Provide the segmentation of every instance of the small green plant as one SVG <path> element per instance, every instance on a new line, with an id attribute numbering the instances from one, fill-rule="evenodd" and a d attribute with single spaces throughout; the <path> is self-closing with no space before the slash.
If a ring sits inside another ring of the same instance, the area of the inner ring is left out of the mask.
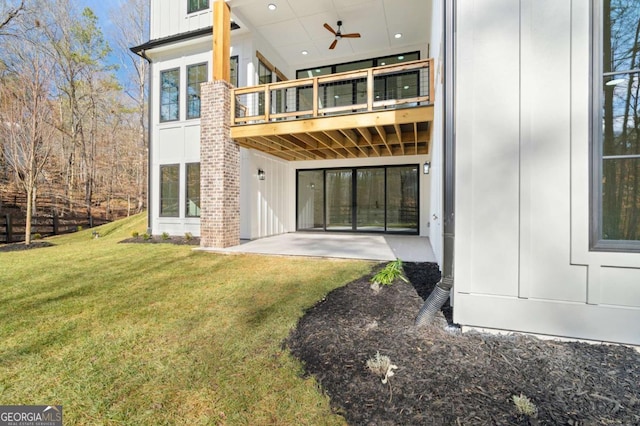
<path id="1" fill-rule="evenodd" d="M 83 227 L 80 225 L 79 224 L 76 228 L 77 232 L 79 232 L 83 230 Z"/>
<path id="2" fill-rule="evenodd" d="M 35 240 L 39 240 L 42 239 L 42 235 L 39 233 L 35 233 L 33 236 L 34 241 Z"/>
<path id="3" fill-rule="evenodd" d="M 371 278 L 371 282 L 378 285 L 390 285 L 398 278 L 402 279 L 403 281 L 408 282 L 404 274 L 402 266 L 402 262 L 399 258 L 394 261 L 390 262 L 381 270 Z"/>
<path id="4" fill-rule="evenodd" d="M 515 405 L 518 414 L 523 415 L 530 417 L 534 417 L 537 412 L 537 407 L 528 397 L 521 393 L 520 396 L 513 395 L 512 399 Z"/>
<path id="5" fill-rule="evenodd" d="M 185 240 L 188 242 L 192 240 L 193 238 L 193 237 L 192 233 L 188 232 L 186 232 L 184 236 Z"/>
<path id="6" fill-rule="evenodd" d="M 169 233 L 165 232 L 164 231 L 161 235 L 161 239 L 165 241 L 170 239 L 170 237 Z"/>
<path id="7" fill-rule="evenodd" d="M 148 233 L 144 233 L 142 236 L 143 240 L 147 241 L 151 239 L 151 235 Z"/>
<path id="8" fill-rule="evenodd" d="M 137 231 L 133 231 L 131 234 L 132 238 L 138 239 L 139 237 L 139 232 Z"/>

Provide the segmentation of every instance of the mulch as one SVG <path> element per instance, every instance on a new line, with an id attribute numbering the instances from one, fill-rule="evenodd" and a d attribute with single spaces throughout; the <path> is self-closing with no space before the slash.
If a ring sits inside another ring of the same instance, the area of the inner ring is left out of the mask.
<path id="1" fill-rule="evenodd" d="M 44 241 L 33 241 L 28 245 L 23 242 L 4 244 L 0 244 L 0 252 L 10 252 L 27 250 L 48 247 L 55 246 L 52 243 Z"/>
<path id="2" fill-rule="evenodd" d="M 330 398 L 333 410 L 353 425 L 594 425 L 607 424 L 640 425 L 640 352 L 625 346 L 544 340 L 524 335 L 497 336 L 474 332 L 462 333 L 441 315 L 433 325 L 421 328 L 414 327 L 415 316 L 440 276 L 436 264 L 405 264 L 405 272 L 411 284 L 397 280 L 393 285 L 384 287 L 376 294 L 370 287 L 368 276 L 333 291 L 303 316 L 284 344 L 303 362 L 306 374 L 314 376 Z M 388 357 L 397 367 L 386 385 L 367 368 L 367 361 L 377 354 Z M 519 414 L 512 398 L 521 395 L 528 397 L 535 406 L 535 415 Z M 444 310 L 450 320 L 451 308 Z"/>
<path id="3" fill-rule="evenodd" d="M 154 235 L 147 238 L 141 236 L 128 238 L 118 242 L 120 243 L 149 244 L 168 244 L 183 245 L 200 246 L 200 237 L 192 237 L 188 239 L 184 237 L 180 236 L 172 236 L 165 238 L 159 235 Z"/>

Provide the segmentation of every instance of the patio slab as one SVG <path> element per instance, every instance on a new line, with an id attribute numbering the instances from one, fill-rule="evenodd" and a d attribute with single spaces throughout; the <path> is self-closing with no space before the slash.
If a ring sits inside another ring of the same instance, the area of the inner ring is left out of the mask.
<path id="1" fill-rule="evenodd" d="M 223 249 L 209 248 L 203 248 L 199 250 L 232 254 L 247 253 L 269 255 L 300 256 L 386 261 L 398 259 L 409 262 L 435 262 L 436 260 L 428 238 L 417 236 L 366 234 L 350 234 L 297 232 L 284 234 L 253 240 L 242 240 L 240 245 Z"/>

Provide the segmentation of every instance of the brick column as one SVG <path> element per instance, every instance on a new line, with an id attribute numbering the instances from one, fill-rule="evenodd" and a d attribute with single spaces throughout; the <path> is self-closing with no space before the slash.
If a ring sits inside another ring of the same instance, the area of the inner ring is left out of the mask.
<path id="1" fill-rule="evenodd" d="M 231 138 L 230 127 L 231 85 L 224 81 L 220 80 L 201 84 L 201 133 L 200 137 L 201 207 L 200 223 L 201 229 L 201 246 L 220 248 L 238 245 L 240 241 L 240 211 L 240 160 L 239 147 Z"/>

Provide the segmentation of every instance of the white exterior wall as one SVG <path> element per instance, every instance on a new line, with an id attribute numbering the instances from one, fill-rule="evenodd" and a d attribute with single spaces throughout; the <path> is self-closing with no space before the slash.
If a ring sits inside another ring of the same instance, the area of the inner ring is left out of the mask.
<path id="1" fill-rule="evenodd" d="M 173 35 L 192 31 L 212 26 L 212 8 L 188 14 L 187 11 L 187 1 L 167 0 L 153 0 L 150 17 L 150 36 L 151 40 L 159 39 Z"/>
<path id="2" fill-rule="evenodd" d="M 589 2 L 548 0 L 466 0 L 457 2 L 456 73 L 456 166 L 455 321 L 463 325 L 513 330 L 578 338 L 640 344 L 640 254 L 591 252 L 589 248 L 589 181 L 590 47 Z"/>
<path id="3" fill-rule="evenodd" d="M 151 182 L 149 207 L 151 214 L 151 227 L 153 234 L 160 234 L 166 232 L 172 235 L 183 235 L 188 232 L 195 236 L 200 236 L 200 219 L 195 217 L 185 217 L 185 200 L 186 164 L 200 162 L 200 119 L 194 119 L 186 120 L 186 66 L 207 62 L 209 75 L 211 79 L 211 56 L 210 49 L 211 37 L 198 43 L 186 44 L 166 51 L 153 53 L 151 97 L 152 101 L 152 143 L 150 148 L 151 164 Z M 159 217 L 160 191 L 159 172 L 160 166 L 167 164 L 180 164 L 180 212 L 179 217 Z M 180 95 L 179 120 L 160 123 L 159 114 L 160 72 L 176 68 L 180 68 Z"/>
<path id="4" fill-rule="evenodd" d="M 278 234 L 295 231 L 295 222 L 291 220 L 295 212 L 291 210 L 290 201 L 287 197 L 291 191 L 291 187 L 295 187 L 295 180 L 290 180 L 290 166 L 286 161 L 258 151 L 241 148 L 241 187 L 240 194 L 241 198 L 240 213 L 242 239 L 255 239 Z M 258 180 L 258 169 L 264 170 L 265 174 L 265 180 Z"/>

